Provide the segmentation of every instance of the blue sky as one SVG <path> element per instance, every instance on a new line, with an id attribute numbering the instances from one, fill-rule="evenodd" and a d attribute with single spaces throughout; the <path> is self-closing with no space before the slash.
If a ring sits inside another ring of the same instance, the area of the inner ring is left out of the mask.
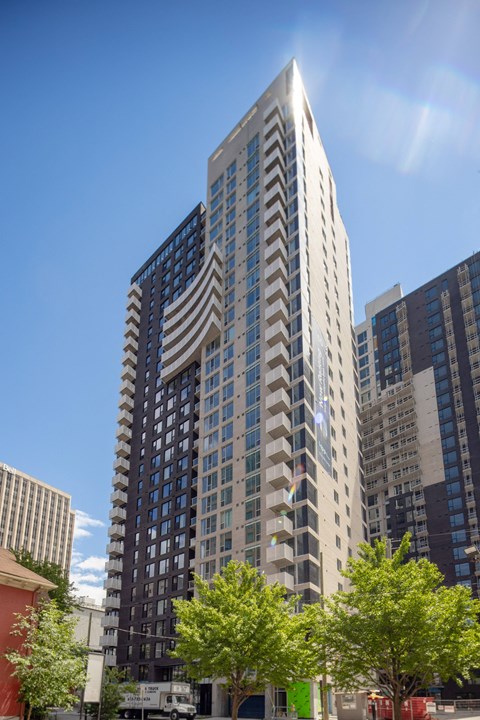
<path id="1" fill-rule="evenodd" d="M 2 332 L 1 372 L 0 459 L 70 493 L 79 516 L 74 577 L 84 591 L 100 587 L 105 545 L 126 290 L 131 275 L 205 194 L 207 157 L 293 55 L 297 58 L 336 181 L 340 206 L 350 237 L 357 322 L 362 319 L 363 304 L 399 280 L 407 292 L 478 249 L 480 218 L 480 54 L 478 50 L 480 6 L 476 0 L 244 0 L 240 3 L 205 0 L 163 1 L 87 0 L 41 1 L 3 0 L 0 4 L 0 237 Z"/>

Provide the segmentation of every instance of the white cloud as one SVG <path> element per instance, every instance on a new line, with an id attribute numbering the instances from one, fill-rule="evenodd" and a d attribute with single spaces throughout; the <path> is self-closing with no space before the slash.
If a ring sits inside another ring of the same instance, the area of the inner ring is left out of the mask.
<path id="1" fill-rule="evenodd" d="M 74 571 L 70 575 L 70 581 L 75 584 L 80 583 L 84 583 L 99 584 L 103 583 L 104 577 L 103 575 L 97 575 L 93 573 L 83 573 Z"/>
<path id="2" fill-rule="evenodd" d="M 75 510 L 75 520 L 74 539 L 77 539 L 92 536 L 92 532 L 86 528 L 95 527 L 103 527 L 104 525 L 103 521 L 93 518 L 87 513 L 81 510 Z"/>
<path id="3" fill-rule="evenodd" d="M 104 573 L 105 567 L 106 557 L 90 556 L 83 560 L 75 562 L 75 568 L 77 569 L 97 571 Z"/>

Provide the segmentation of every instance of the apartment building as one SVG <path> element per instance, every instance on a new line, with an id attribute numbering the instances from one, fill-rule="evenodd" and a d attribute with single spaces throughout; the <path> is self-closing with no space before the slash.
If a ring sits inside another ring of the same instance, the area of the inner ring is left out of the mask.
<path id="1" fill-rule="evenodd" d="M 75 514 L 70 508 L 71 496 L 4 463 L 0 463 L 0 547 L 16 550 L 24 549 L 30 552 L 35 560 L 41 561 L 46 560 L 57 564 L 65 570 L 69 570 L 71 560 Z"/>
<path id="2" fill-rule="evenodd" d="M 403 297 L 400 286 L 396 286 L 366 306 L 366 320 L 356 327 L 358 347 L 361 405 L 361 419 L 370 538 L 388 535 L 394 548 L 407 529 L 413 536 L 411 552 L 414 557 L 425 557 L 436 563 L 444 574 L 446 583 L 471 585 L 477 594 L 480 566 L 464 551 L 479 542 L 477 497 L 480 466 L 479 418 L 480 414 L 480 254 L 474 255 Z"/>
<path id="3" fill-rule="evenodd" d="M 357 415 L 359 408 L 348 239 L 337 205 L 335 184 L 296 63 L 291 61 L 209 158 L 206 212 L 197 208 L 196 264 L 187 280 L 183 265 L 178 264 L 178 284 L 164 283 L 157 258 L 165 244 L 132 279 L 129 300 L 113 501 L 106 624 L 110 616 L 113 623 L 104 639 L 111 661 L 128 668 L 136 678 L 154 681 L 181 677 L 183 668 L 165 655 L 174 639 L 175 620 L 170 601 L 191 594 L 191 570 L 210 580 L 230 559 L 245 560 L 265 573 L 268 582 L 279 582 L 309 603 L 343 586 L 342 570 L 357 544 L 367 536 Z M 224 715 L 221 697 L 214 694 L 209 708 Z M 202 687 L 201 703 L 212 689 Z"/>

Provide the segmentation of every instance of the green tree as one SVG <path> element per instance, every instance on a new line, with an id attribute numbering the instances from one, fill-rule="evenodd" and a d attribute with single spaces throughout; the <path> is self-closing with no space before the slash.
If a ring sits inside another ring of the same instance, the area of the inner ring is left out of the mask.
<path id="1" fill-rule="evenodd" d="M 35 560 L 29 551 L 24 549 L 18 550 L 11 549 L 18 563 L 46 579 L 51 581 L 57 586 L 55 590 L 50 590 L 48 594 L 51 599 L 56 601 L 57 607 L 65 613 L 70 613 L 78 606 L 74 594 L 74 584 L 69 582 L 69 574 L 60 566 L 47 560 L 39 561 Z"/>
<path id="2" fill-rule="evenodd" d="M 373 547 L 365 543 L 360 544 L 359 559 L 350 559 L 344 576 L 350 580 L 351 589 L 334 595 L 325 601 L 325 610 L 318 606 L 309 608 L 306 614 L 317 614 L 316 638 L 327 665 L 321 669 L 329 674 L 335 687 L 340 690 L 353 690 L 362 687 L 380 687 L 384 695 L 393 701 L 394 720 L 401 720 L 401 704 L 421 690 L 433 685 L 436 673 L 445 681 L 454 679 L 461 684 L 461 677 L 468 677 L 472 669 L 479 664 L 480 634 L 477 619 L 480 612 L 480 602 L 471 598 L 471 590 L 464 586 L 445 587 L 441 585 L 443 577 L 436 565 L 424 560 L 404 562 L 409 549 L 410 535 L 406 534 L 392 558 L 388 557 L 386 540 L 376 541 Z"/>
<path id="3" fill-rule="evenodd" d="M 105 667 L 102 685 L 100 713 L 100 720 L 116 720 L 119 715 L 119 708 L 126 692 L 133 693 L 137 691 L 137 684 L 130 679 L 126 672 L 114 667 Z M 94 718 L 98 718 L 98 704 L 95 705 L 89 704 L 87 711 L 89 715 Z"/>
<path id="4" fill-rule="evenodd" d="M 28 720 L 33 711 L 43 713 L 51 707 L 71 708 L 78 698 L 75 694 L 75 690 L 83 687 L 86 681 L 86 657 L 83 645 L 75 641 L 74 636 L 75 618 L 66 616 L 57 606 L 54 600 L 37 607 L 27 607 L 25 614 L 16 614 L 16 620 L 10 634 L 24 638 L 20 648 L 8 651 L 4 656 L 14 667 L 12 674 L 20 681 L 20 699 L 28 705 Z"/>
<path id="5" fill-rule="evenodd" d="M 232 720 L 236 720 L 239 707 L 248 697 L 265 689 L 268 684 L 286 687 L 297 681 L 311 677 L 316 672 L 316 657 L 307 641 L 303 614 L 294 613 L 297 597 L 285 599 L 286 589 L 278 584 L 267 586 L 264 576 L 248 564 L 231 561 L 221 573 L 215 575 L 211 584 L 195 575 L 196 596 L 193 600 L 175 600 L 175 611 L 179 620 L 176 628 L 179 636 L 175 650 L 170 654 L 185 661 L 187 674 L 194 679 L 208 677 L 214 679 L 223 678 L 231 699 Z"/>

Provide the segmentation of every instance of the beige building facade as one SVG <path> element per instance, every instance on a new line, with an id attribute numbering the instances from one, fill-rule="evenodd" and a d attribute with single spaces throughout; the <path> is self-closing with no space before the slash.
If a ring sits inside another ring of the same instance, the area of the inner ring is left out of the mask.
<path id="1" fill-rule="evenodd" d="M 71 560 L 75 514 L 70 508 L 71 496 L 4 463 L 0 463 L 0 547 L 17 550 L 28 550 L 37 561 L 47 560 L 57 564 L 65 570 L 69 569 Z"/>
<path id="2" fill-rule="evenodd" d="M 340 571 L 365 535 L 357 425 L 358 398 L 352 313 L 349 244 L 337 205 L 335 185 L 296 64 L 292 60 L 209 159 L 205 266 L 193 285 L 166 310 L 163 380 L 167 381 L 194 360 L 200 363 L 202 382 L 199 389 L 198 488 L 195 570 L 208 579 L 231 559 L 246 560 L 264 571 L 269 582 L 279 581 L 311 602 L 344 586 Z"/>

